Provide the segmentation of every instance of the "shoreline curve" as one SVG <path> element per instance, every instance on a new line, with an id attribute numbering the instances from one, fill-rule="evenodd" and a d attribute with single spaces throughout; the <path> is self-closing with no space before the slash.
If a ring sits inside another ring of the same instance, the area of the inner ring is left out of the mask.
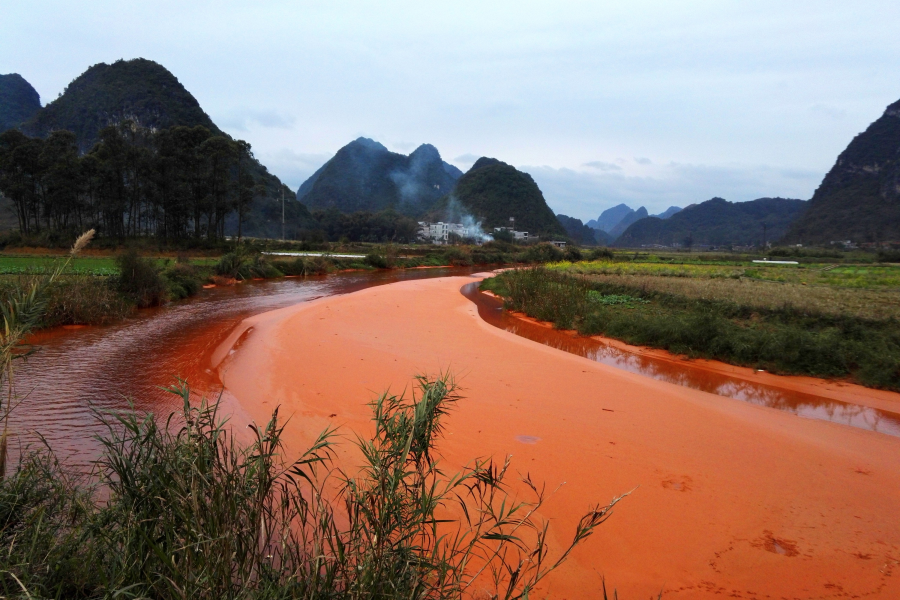
<path id="1" fill-rule="evenodd" d="M 900 439 L 766 408 L 647 378 L 524 339 L 482 321 L 475 306 L 458 292 L 471 276 L 400 282 L 306 303 L 248 318 L 215 353 L 222 383 L 251 418 L 261 423 L 278 404 L 284 416 L 293 415 L 285 430 L 289 452 L 299 452 L 326 426 L 340 425 L 364 435 L 370 426 L 367 401 L 388 388 L 399 393 L 415 374 L 452 370 L 461 384 L 465 398 L 447 420 L 447 435 L 439 447 L 446 463 L 456 468 L 476 456 L 514 454 L 513 466 L 553 489 L 567 481 L 542 510 L 558 539 L 564 539 L 590 504 L 639 487 L 540 591 L 561 598 L 594 598 L 602 575 L 626 597 L 655 596 L 664 585 L 664 598 L 702 598 L 720 594 L 744 598 L 786 597 L 811 598 L 863 595 L 873 598 L 900 598 L 900 524 L 894 514 L 900 502 Z"/>

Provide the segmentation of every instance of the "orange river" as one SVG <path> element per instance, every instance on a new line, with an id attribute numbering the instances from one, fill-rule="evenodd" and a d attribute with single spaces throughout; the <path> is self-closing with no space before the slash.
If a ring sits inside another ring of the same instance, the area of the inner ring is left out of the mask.
<path id="1" fill-rule="evenodd" d="M 406 281 L 317 300 L 247 318 L 218 349 L 213 358 L 222 381 L 247 418 L 264 423 L 276 405 L 291 419 L 287 426 L 288 452 L 297 453 L 329 425 L 364 434 L 371 428 L 368 401 L 385 390 L 402 391 L 416 374 L 452 371 L 465 395 L 446 422 L 447 434 L 438 447 L 446 464 L 461 466 L 477 456 L 513 454 L 513 467 L 556 490 L 540 512 L 555 533 L 553 544 L 557 549 L 589 506 L 633 489 L 611 516 L 542 587 L 541 592 L 555 598 L 597 598 L 601 575 L 624 598 L 693 598 L 722 597 L 756 599 L 871 598 L 900 599 L 900 441 L 898 437 L 793 414 L 645 377 L 519 337 L 479 319 L 477 307 L 459 292 L 472 277 L 447 278 Z"/>

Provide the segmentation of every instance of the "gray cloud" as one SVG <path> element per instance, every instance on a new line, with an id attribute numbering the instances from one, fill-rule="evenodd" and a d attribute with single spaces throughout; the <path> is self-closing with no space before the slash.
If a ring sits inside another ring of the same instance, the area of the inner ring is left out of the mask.
<path id="1" fill-rule="evenodd" d="M 619 166 L 612 163 L 601 161 L 593 161 L 582 164 L 582 166 L 603 171 L 619 171 L 623 169 Z"/>
<path id="2" fill-rule="evenodd" d="M 863 0 L 853 3 L 824 0 L 677 3 L 655 0 L 632 3 L 574 2 L 561 11 L 554 3 L 519 3 L 508 0 L 420 4 L 414 9 L 395 3 L 363 3 L 340 0 L 325 3 L 247 2 L 186 3 L 173 0 L 95 1 L 33 0 L 4 3 L 0 25 L 0 73 L 20 72 L 49 101 L 91 64 L 141 56 L 160 62 L 174 73 L 219 125 L 250 142 L 263 163 L 283 179 L 295 182 L 310 170 L 301 162 L 281 158 L 281 149 L 308 156 L 329 156 L 362 132 L 392 147 L 391 140 L 421 140 L 432 144 L 461 167 L 472 165 L 471 148 L 517 165 L 554 165 L 544 184 L 552 202 L 565 202 L 571 215 L 591 215 L 609 199 L 678 198 L 677 204 L 718 194 L 733 200 L 772 194 L 808 196 L 847 143 L 900 97 L 896 67 L 900 62 L 900 2 L 884 0 Z M 622 171 L 582 166 L 592 161 L 621 165 Z M 615 160 L 619 157 L 653 157 L 653 164 Z M 770 167 L 699 167 L 738 164 Z"/>
<path id="3" fill-rule="evenodd" d="M 295 190 L 311 175 L 320 167 L 331 158 L 331 154 L 298 153 L 288 148 L 282 148 L 274 152 L 261 154 L 257 153 L 257 157 L 290 188 Z"/>
<path id="4" fill-rule="evenodd" d="M 217 123 L 222 129 L 243 132 L 247 132 L 255 125 L 267 128 L 282 129 L 292 129 L 296 120 L 294 117 L 283 115 L 273 110 L 261 110 L 244 108 L 232 111 L 218 118 Z"/>

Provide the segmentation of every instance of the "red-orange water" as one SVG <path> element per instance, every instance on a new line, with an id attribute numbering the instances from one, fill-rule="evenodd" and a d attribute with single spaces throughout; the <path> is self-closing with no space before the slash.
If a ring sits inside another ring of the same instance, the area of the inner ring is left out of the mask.
<path id="1" fill-rule="evenodd" d="M 94 411 L 116 411 L 130 407 L 163 415 L 179 408 L 180 399 L 160 388 L 173 384 L 176 376 L 187 380 L 196 394 L 217 395 L 222 386 L 209 364 L 210 355 L 240 321 L 249 316 L 325 296 L 347 293 L 368 287 L 399 281 L 469 273 L 472 269 L 431 269 L 423 270 L 347 273 L 339 275 L 254 282 L 205 290 L 199 297 L 167 307 L 144 311 L 122 323 L 107 327 L 62 328 L 37 334 L 33 340 L 40 350 L 20 365 L 17 374 L 18 392 L 26 397 L 11 415 L 12 451 L 37 442 L 39 431 L 65 463 L 86 464 L 96 456 L 99 446 L 94 437 L 104 432 Z M 590 338 L 574 337 L 508 316 L 501 308 L 500 302 L 477 292 L 476 283 L 464 288 L 464 294 L 478 305 L 479 313 L 487 322 L 532 340 L 624 369 L 693 388 L 793 412 L 801 416 L 824 419 L 900 436 L 900 415 L 884 411 L 749 382 L 679 364 L 625 352 Z"/>
<path id="2" fill-rule="evenodd" d="M 197 394 L 216 395 L 222 390 L 218 378 L 209 368 L 210 355 L 236 325 L 248 316 L 326 296 L 347 293 L 368 287 L 409 279 L 429 278 L 471 272 L 471 269 L 429 269 L 402 271 L 356 272 L 328 276 L 247 282 L 236 286 L 207 289 L 195 298 L 162 308 L 145 310 L 122 323 L 107 327 L 61 328 L 40 333 L 32 339 L 39 351 L 18 366 L 16 391 L 26 397 L 13 412 L 11 420 L 12 451 L 37 442 L 36 431 L 45 437 L 59 457 L 68 464 L 84 465 L 96 457 L 99 445 L 93 437 L 105 431 L 93 412 L 125 410 L 132 401 L 136 409 L 165 415 L 181 406 L 179 398 L 160 388 L 174 384 L 176 376 L 186 379 Z"/>
<path id="3" fill-rule="evenodd" d="M 574 336 L 514 317 L 502 309 L 502 302 L 498 299 L 479 292 L 477 283 L 465 285 L 461 292 L 477 305 L 481 317 L 488 323 L 534 341 L 622 369 L 691 388 L 794 413 L 803 417 L 826 420 L 900 437 L 900 414 L 839 401 L 793 390 L 784 389 L 694 367 L 690 362 L 675 362 L 648 355 L 631 353 L 590 337 Z"/>

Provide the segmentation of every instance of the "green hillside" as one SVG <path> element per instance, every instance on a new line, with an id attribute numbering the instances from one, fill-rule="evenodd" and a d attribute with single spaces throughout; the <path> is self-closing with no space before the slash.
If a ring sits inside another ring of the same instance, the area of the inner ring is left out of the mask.
<path id="1" fill-rule="evenodd" d="M 34 116 L 41 107 L 39 94 L 20 74 L 12 74 L 0 75 L 0 132 L 17 127 Z"/>
<path id="2" fill-rule="evenodd" d="M 803 213 L 808 203 L 802 200 L 775 198 L 763 198 L 747 202 L 732 203 L 720 198 L 714 198 L 699 204 L 692 205 L 666 219 L 647 217 L 635 222 L 627 228 L 615 242 L 617 247 L 637 247 L 653 245 L 672 246 L 708 245 L 713 246 L 748 245 L 759 245 L 766 241 L 776 241 L 784 235 L 791 223 Z"/>
<path id="3" fill-rule="evenodd" d="M 875 242 L 900 241 L 900 100 L 887 107 L 883 115 L 855 138 L 839 156 L 810 201 L 808 211 L 792 225 L 785 238 L 785 242 L 811 244 L 826 244 L 833 241 Z"/>
<path id="4" fill-rule="evenodd" d="M 89 68 L 69 84 L 62 95 L 38 112 L 33 119 L 24 124 L 23 131 L 30 136 L 44 137 L 54 130 L 67 130 L 75 133 L 80 151 L 85 152 L 96 143 L 100 130 L 107 126 L 129 120 L 149 129 L 163 129 L 175 126 L 203 126 L 215 134 L 222 134 L 220 130 L 173 74 L 156 62 L 139 58 L 131 60 L 119 60 L 111 64 L 99 63 Z"/>
<path id="5" fill-rule="evenodd" d="M 601 230 L 597 230 L 587 226 L 579 219 L 562 214 L 556 214 L 557 219 L 564 228 L 571 239 L 577 244 L 590 246 L 597 245 L 599 240 L 602 244 L 606 245 L 609 240 L 607 234 Z"/>
<path id="6" fill-rule="evenodd" d="M 282 237 L 282 193 L 285 199 L 285 235 L 295 237 L 315 224 L 306 206 L 254 157 L 248 143 L 233 139 L 214 124 L 195 99 L 165 67 L 147 59 L 134 59 L 94 65 L 71 82 L 60 96 L 19 127 L 29 138 L 14 130 L 0 142 L 0 182 L 16 200 L 19 224 L 24 233 L 94 224 L 111 236 L 153 232 L 164 237 L 190 235 L 236 235 L 238 206 L 243 214 L 242 235 L 258 237 Z M 27 160 L 29 156 L 44 156 L 42 161 Z"/>
<path id="7" fill-rule="evenodd" d="M 497 159 L 482 157 L 457 182 L 452 197 L 463 209 L 482 222 L 483 226 L 488 232 L 495 227 L 508 226 L 510 217 L 515 218 L 515 228 L 534 235 L 565 236 L 566 231 L 547 204 L 540 189 L 530 176 Z M 447 207 L 451 201 L 450 197 L 443 199 L 440 207 Z"/>

